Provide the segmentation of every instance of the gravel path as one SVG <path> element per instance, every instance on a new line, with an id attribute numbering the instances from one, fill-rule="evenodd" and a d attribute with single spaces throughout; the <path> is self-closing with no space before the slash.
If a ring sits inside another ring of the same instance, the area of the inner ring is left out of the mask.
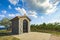
<path id="1" fill-rule="evenodd" d="M 60 40 L 60 36 L 52 35 L 50 40 Z"/>
<path id="2" fill-rule="evenodd" d="M 26 33 L 19 35 L 12 35 L 15 37 L 20 39 L 21 40 L 60 40 L 60 36 L 58 36 L 46 33 L 34 32 L 29 32 L 31 33 Z"/>
<path id="3" fill-rule="evenodd" d="M 20 39 L 21 40 L 49 40 L 51 36 L 51 34 L 46 33 L 34 32 L 29 32 L 31 33 L 26 33 L 19 35 L 12 35 L 15 37 Z"/>

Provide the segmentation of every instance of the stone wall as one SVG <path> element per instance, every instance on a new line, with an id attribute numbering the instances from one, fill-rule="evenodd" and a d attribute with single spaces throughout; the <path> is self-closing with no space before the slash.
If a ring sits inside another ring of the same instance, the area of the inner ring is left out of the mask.
<path id="1" fill-rule="evenodd" d="M 22 34 L 23 32 L 23 20 L 27 20 L 28 22 L 28 32 L 30 32 L 30 21 L 26 18 L 20 18 L 19 21 L 19 34 Z"/>
<path id="2" fill-rule="evenodd" d="M 14 34 L 18 34 L 19 32 L 18 28 L 19 30 L 19 20 L 15 20 L 13 21 L 12 22 L 12 33 Z"/>
<path id="3" fill-rule="evenodd" d="M 22 17 L 24 18 L 19 17 L 19 18 L 16 17 L 10 21 L 12 21 L 12 33 L 15 34 L 22 34 L 23 32 L 23 20 L 26 20 L 28 23 L 28 32 L 30 32 L 30 20 L 26 17 Z"/>

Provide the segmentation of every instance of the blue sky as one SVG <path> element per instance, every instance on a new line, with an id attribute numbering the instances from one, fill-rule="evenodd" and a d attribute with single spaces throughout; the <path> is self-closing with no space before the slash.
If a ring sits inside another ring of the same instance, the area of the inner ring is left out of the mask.
<path id="1" fill-rule="evenodd" d="M 31 20 L 31 24 L 40 24 L 46 22 L 44 23 L 49 23 L 60 22 L 60 0 L 0 0 L 0 20 L 5 17 L 10 18 L 12 18 L 16 16 L 23 16 L 25 13 Z"/>

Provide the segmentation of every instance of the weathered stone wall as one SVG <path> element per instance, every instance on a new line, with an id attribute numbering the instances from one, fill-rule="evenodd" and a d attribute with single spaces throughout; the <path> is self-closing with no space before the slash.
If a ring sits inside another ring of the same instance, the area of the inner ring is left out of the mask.
<path id="1" fill-rule="evenodd" d="M 19 32 L 19 20 L 15 20 L 13 21 L 12 22 L 12 33 L 14 34 L 18 34 Z"/>
<path id="2" fill-rule="evenodd" d="M 26 17 L 21 17 L 23 18 L 19 17 L 18 18 L 16 17 L 10 21 L 12 21 L 12 33 L 15 34 L 22 34 L 23 32 L 23 20 L 26 20 L 28 22 L 28 26 L 27 29 L 28 27 L 28 32 L 30 32 L 30 20 Z"/>

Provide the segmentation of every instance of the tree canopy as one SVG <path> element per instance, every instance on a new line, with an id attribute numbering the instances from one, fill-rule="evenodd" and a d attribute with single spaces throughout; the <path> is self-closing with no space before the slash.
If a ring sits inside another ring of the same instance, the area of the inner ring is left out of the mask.
<path id="1" fill-rule="evenodd" d="M 45 30 L 56 31 L 60 31 L 60 23 L 54 22 L 56 23 L 47 23 L 49 24 L 43 23 L 44 24 L 34 25 L 36 24 L 31 25 L 31 31 L 36 31 Z"/>
<path id="2" fill-rule="evenodd" d="M 2 25 L 6 27 L 10 27 L 11 24 L 10 19 L 6 18 L 2 18 L 4 19 L 0 20 L 0 25 Z"/>

